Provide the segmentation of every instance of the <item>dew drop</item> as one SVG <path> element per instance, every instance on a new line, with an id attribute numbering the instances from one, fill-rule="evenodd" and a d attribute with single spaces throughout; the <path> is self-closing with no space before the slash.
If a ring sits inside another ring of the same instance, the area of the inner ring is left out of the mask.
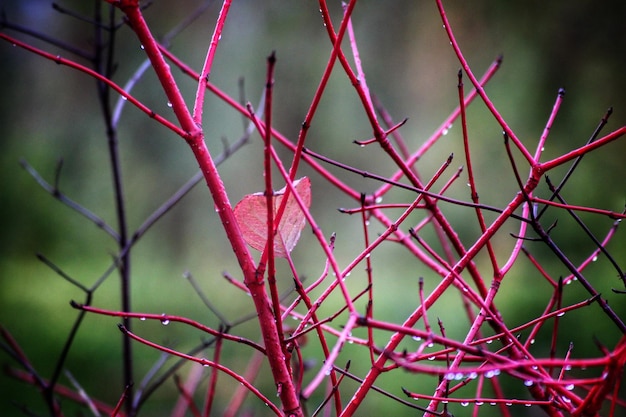
<path id="1" fill-rule="evenodd" d="M 512 403 L 511 402 L 507 402 L 504 404 L 508 407 L 511 407 L 512 405 Z"/>
<path id="2" fill-rule="evenodd" d="M 145 48 L 143 44 L 141 45 L 140 46 L 141 50 L 145 50 Z"/>
<path id="3" fill-rule="evenodd" d="M 572 369 L 572 366 L 571 365 L 567 365 L 563 368 L 567 371 L 568 371 Z"/>
<path id="4" fill-rule="evenodd" d="M 529 380 L 525 380 L 527 381 L 524 381 L 524 385 L 528 387 L 532 386 L 533 385 L 533 381 Z"/>
<path id="5" fill-rule="evenodd" d="M 144 317 L 140 317 L 139 321 L 140 319 L 140 321 L 144 321 L 147 319 Z"/>
<path id="6" fill-rule="evenodd" d="M 383 199 L 383 197 L 379 196 L 375 198 L 375 203 L 379 204 L 382 203 Z"/>
<path id="7" fill-rule="evenodd" d="M 489 405 L 492 406 L 496 406 L 497 403 L 495 402 L 490 402 Z"/>
<path id="8" fill-rule="evenodd" d="M 460 372 L 458 373 L 456 373 L 454 377 L 455 380 L 462 380 L 464 378 L 464 374 Z"/>
<path id="9" fill-rule="evenodd" d="M 167 106 L 171 108 L 172 107 L 172 103 L 168 101 L 167 104 Z"/>
<path id="10" fill-rule="evenodd" d="M 434 345 L 434 343 L 433 342 L 429 342 L 427 345 L 428 348 L 432 348 Z"/>
<path id="11" fill-rule="evenodd" d="M 430 362 L 431 361 L 435 360 L 435 356 L 431 356 L 427 358 Z"/>
<path id="12" fill-rule="evenodd" d="M 423 339 L 419 336 L 413 336 L 412 339 L 419 342 L 420 341 Z"/>
<path id="13" fill-rule="evenodd" d="M 478 376 L 477 372 L 474 371 L 469 374 L 468 373 L 468 378 L 471 379 L 476 379 Z"/>
<path id="14" fill-rule="evenodd" d="M 470 403 L 465 401 L 463 402 L 462 402 L 459 404 L 463 407 L 467 407 L 469 404 Z"/>
<path id="15" fill-rule="evenodd" d="M 531 404 L 529 403 L 525 403 L 524 406 L 527 407 L 531 407 Z"/>
<path id="16" fill-rule="evenodd" d="M 592 258 L 592 262 L 596 262 L 598 258 L 599 257 L 595 256 Z"/>
<path id="17" fill-rule="evenodd" d="M 490 344 L 494 342 L 493 341 L 492 339 L 489 340 L 488 341 L 487 339 L 486 344 Z"/>
<path id="18" fill-rule="evenodd" d="M 479 401 L 474 404 L 477 406 L 482 406 L 484 403 L 481 401 Z"/>
<path id="19" fill-rule="evenodd" d="M 161 321 L 162 324 L 166 326 L 167 325 L 170 323 L 170 320 L 166 318 L 162 318 Z M 165 317 L 165 314 L 162 314 L 163 317 Z"/>
<path id="20" fill-rule="evenodd" d="M 574 384 L 569 384 L 565 386 L 565 389 L 569 391 L 572 391 L 574 388 L 575 387 Z"/>
<path id="21" fill-rule="evenodd" d="M 129 99 L 125 96 L 122 96 L 122 100 L 126 101 Z"/>
<path id="22" fill-rule="evenodd" d="M 561 317 L 565 315 L 565 312 L 559 312 L 557 315 L 557 317 Z"/>
<path id="23" fill-rule="evenodd" d="M 445 374 L 444 378 L 447 380 L 453 380 L 455 376 L 454 373 L 448 373 L 446 374 Z"/>
<path id="24" fill-rule="evenodd" d="M 447 400 L 442 400 L 443 405 L 444 404 L 448 404 L 450 402 Z"/>
<path id="25" fill-rule="evenodd" d="M 331 369 L 329 368 L 327 368 L 324 373 L 327 377 L 328 376 L 331 374 Z"/>
<path id="26" fill-rule="evenodd" d="M 542 145 L 541 150 L 542 153 L 545 149 Z"/>

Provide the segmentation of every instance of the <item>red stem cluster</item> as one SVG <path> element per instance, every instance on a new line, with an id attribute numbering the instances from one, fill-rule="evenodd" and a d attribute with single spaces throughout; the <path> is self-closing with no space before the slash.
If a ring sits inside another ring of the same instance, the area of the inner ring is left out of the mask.
<path id="1" fill-rule="evenodd" d="M 584 268 L 607 246 L 624 214 L 605 209 L 568 205 L 557 190 L 549 200 L 535 195 L 545 174 L 625 136 L 626 125 L 549 161 L 541 162 L 542 152 L 564 99 L 560 91 L 534 150 L 523 144 L 483 89 L 501 65 L 499 57 L 480 79 L 475 76 L 461 50 L 441 1 L 436 1 L 445 31 L 462 68 L 458 76 L 458 107 L 422 145 L 412 153 L 400 134 L 405 121 L 396 124 L 369 90 L 351 19 L 357 0 L 346 3 L 336 31 L 325 0 L 318 3 L 330 44 L 329 58 L 295 143 L 272 126 L 272 112 L 275 54 L 269 56 L 265 92 L 265 115 L 263 119 L 212 84 L 210 76 L 232 1 L 223 1 L 200 73 L 194 71 L 155 39 L 137 0 L 107 0 L 123 12 L 127 23 L 134 31 L 176 116 L 177 123 L 168 121 L 106 77 L 71 60 L 56 56 L 0 33 L 1 38 L 55 63 L 66 65 L 100 81 L 185 141 L 198 163 L 241 272 L 243 283 L 231 281 L 252 297 L 262 344 L 179 316 L 107 310 L 73 302 L 73 307 L 93 314 L 185 324 L 215 338 L 216 349 L 213 361 L 166 347 L 146 339 L 121 326 L 121 331 L 134 341 L 213 369 L 202 409 L 196 407 L 188 385 L 177 382 L 183 401 L 194 415 L 208 415 L 214 404 L 219 372 L 231 377 L 278 415 L 307 416 L 305 403 L 316 396 L 325 398 L 319 406 L 339 416 L 355 416 L 383 374 L 402 369 L 439 378 L 429 394 L 402 388 L 407 397 L 428 400 L 420 409 L 428 416 L 447 416 L 449 404 L 472 405 L 476 416 L 482 403 L 498 407 L 502 416 L 511 415 L 510 407 L 517 404 L 541 408 L 548 416 L 596 416 L 607 403 L 611 414 L 625 405 L 618 392 L 626 357 L 626 337 L 613 348 L 601 347 L 601 356 L 592 358 L 556 357 L 556 345 L 560 339 L 559 318 L 566 313 L 599 304 L 606 320 L 612 321 L 623 337 L 626 326 L 583 275 Z M 220 173 L 204 139 L 203 112 L 207 91 L 253 122 L 262 138 L 267 212 L 267 244 L 257 263 L 246 244 Z M 304 146 L 336 62 L 352 85 L 372 130 L 372 137 L 356 142 L 361 146 L 379 146 L 381 155 L 393 163 L 397 171 L 386 178 L 334 161 Z M 503 129 L 505 150 L 519 188 L 502 209 L 481 204 L 476 176 L 482 167 L 473 165 L 471 132 L 466 109 L 478 97 Z M 373 272 L 371 256 L 384 241 L 397 243 L 440 279 L 434 289 L 425 293 L 422 279 L 414 307 L 399 323 L 380 319 L 375 308 L 382 303 L 376 297 L 377 278 Z M 344 214 L 358 214 L 363 232 L 363 250 L 343 267 L 334 253 L 335 239 L 323 230 L 293 185 L 302 161 L 321 178 L 355 201 L 357 207 L 343 210 Z M 282 300 L 276 276 L 275 239 L 291 193 L 326 259 L 325 271 L 311 284 L 304 286 L 295 260 L 287 258 L 296 286 L 290 304 Z M 565 256 L 542 223 L 537 207 L 548 207 L 573 213 L 584 212 L 617 220 L 588 260 L 577 266 Z M 508 273 L 519 258 L 528 259 L 554 290 L 543 313 L 516 327 L 505 321 L 495 297 L 507 283 Z M 460 170 L 450 174 L 451 156 L 426 180 L 415 164 L 455 123 L 460 123 L 470 201 L 460 201 L 445 195 L 462 175 Z M 432 326 L 431 308 L 447 293 L 461 293 L 463 311 L 470 324 L 463 338 L 448 336 L 441 321 L 436 331 Z M 457 233 L 458 224 L 444 212 L 442 204 L 459 204 L 471 210 L 481 232 L 472 243 L 464 243 Z M 523 243 L 531 239 L 540 240 L 572 274 L 557 280 L 532 256 Z M 369 370 L 359 378 L 337 362 L 348 343 L 369 350 Z M 383 182 L 371 195 L 363 195 L 326 169 L 327 164 Z M 221 363 L 223 350 L 227 344 L 237 344 L 251 349 L 249 374 L 239 373 Z M 518 222 L 515 244 L 503 263 L 493 238 L 512 219 Z M 174 77 L 170 63 L 198 82 L 193 108 L 189 109 Z M 259 368 L 258 354 L 266 358 L 277 392 L 264 393 L 253 383 Z M 531 347 L 535 334 L 553 323 L 550 357 L 535 356 Z M 304 344 L 316 344 L 325 358 L 314 374 L 305 378 Z M 589 298 L 570 305 L 563 305 L 563 286 L 576 279 L 589 293 Z M 529 399 L 510 399 L 504 391 L 504 374 L 525 383 Z M 272 170 L 277 170 L 287 187 L 281 205 L 274 215 Z M 412 200 L 381 205 L 390 190 L 401 187 L 415 192 Z M 368 284 L 356 292 L 346 284 L 351 273 L 364 264 Z M 342 298 L 342 307 L 326 317 L 320 313 L 333 295 Z M 2 334 L 27 370 L 30 363 L 7 332 Z M 475 261 L 482 250 L 487 253 L 491 276 L 480 271 Z M 601 375 L 581 377 L 569 376 L 571 369 L 598 368 Z M 294 154 L 289 167 L 280 160 L 274 142 Z M 34 378 L 35 373 L 13 373 L 16 377 L 45 388 L 47 382 Z M 512 152 L 521 154 L 529 173 L 523 180 Z M 347 377 L 358 381 L 358 387 L 348 398 L 342 384 Z M 415 351 L 407 352 L 400 347 L 410 337 L 419 342 Z M 375 222 L 384 229 L 376 238 L 370 235 L 370 222 Z M 97 402 L 97 409 L 118 416 L 121 402 L 112 410 Z M 57 386 L 56 394 L 76 399 L 73 391 Z M 437 241 L 424 238 L 425 227 L 433 228 Z M 406 226 L 415 213 L 425 213 L 416 225 Z M 284 322 L 287 317 L 296 318 L 298 325 L 289 329 Z M 517 337 L 521 330 L 531 331 L 527 341 Z M 474 387 L 471 395 L 458 393 L 468 386 Z M 471 92 L 465 91 L 464 76 L 472 84 Z M 348 43 L 354 67 L 343 49 Z M 497 214 L 491 222 L 486 219 L 487 210 Z M 393 218 L 391 208 L 401 208 L 402 212 Z M 368 330 L 363 337 L 354 336 L 362 328 Z M 281 404 L 277 405 L 271 401 L 276 393 Z M 232 404 L 239 404 L 244 400 L 237 395 Z M 305 313 L 297 311 L 298 304 L 305 305 Z"/>

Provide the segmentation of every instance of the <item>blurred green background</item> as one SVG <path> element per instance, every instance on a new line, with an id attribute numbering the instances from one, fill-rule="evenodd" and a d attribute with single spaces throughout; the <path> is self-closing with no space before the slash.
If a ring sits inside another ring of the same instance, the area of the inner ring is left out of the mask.
<path id="1" fill-rule="evenodd" d="M 117 228 L 107 144 L 93 79 L 2 42 L 0 46 L 0 171 L 2 196 L 0 246 L 0 323 L 13 334 L 42 376 L 49 377 L 77 314 L 69 305 L 69 300 L 84 301 L 84 294 L 36 259 L 35 253 L 43 254 L 74 279 L 89 287 L 103 274 L 117 250 L 115 242 L 87 220 L 47 195 L 18 163 L 23 158 L 51 183 L 60 158 L 64 161 L 59 183 L 61 191 Z M 477 76 L 501 53 L 505 63 L 486 90 L 517 135 L 533 150 L 560 87 L 566 88 L 565 101 L 546 145 L 545 160 L 584 144 L 609 106 L 615 107 L 605 134 L 626 122 L 626 25 L 626 1 L 478 1 L 445 4 L 454 31 Z M 457 61 L 445 35 L 433 1 L 362 1 L 356 6 L 353 21 L 368 84 L 396 121 L 410 118 L 401 131 L 411 150 L 423 143 L 457 104 Z M 264 84 L 266 56 L 274 49 L 277 56 L 274 113 L 275 126 L 294 142 L 331 50 L 315 1 L 241 1 L 233 4 L 211 74 L 213 83 L 237 98 L 239 77 L 245 78 L 245 99 L 257 104 Z M 132 251 L 132 298 L 135 311 L 182 315 L 216 326 L 220 321 L 209 312 L 182 274 L 189 270 L 218 309 L 233 322 L 253 311 L 248 298 L 222 280 L 222 270 L 238 278 L 237 267 L 205 187 L 201 184 L 143 237 Z M 129 105 L 123 112 L 119 132 L 122 169 L 129 222 L 132 231 L 195 172 L 197 166 L 183 141 Z M 370 138 L 371 131 L 345 74 L 336 69 L 309 133 L 309 148 L 343 162 L 385 176 L 394 172 L 393 166 L 374 148 L 359 149 L 350 142 Z M 117 319 L 87 315 L 65 366 L 93 396 L 113 404 L 120 395 L 120 341 Z M 563 193 L 570 203 L 621 211 L 625 203 L 626 145 L 622 139 L 587 157 Z M 481 202 L 503 208 L 516 190 L 502 145 L 501 130 L 478 101 L 467 112 Z M 386 319 L 398 321 L 415 308 L 416 276 L 424 276 L 430 290 L 439 279 L 393 244 L 386 244 L 373 256 L 378 312 Z M 54 10 L 48 0 L 3 1 L 0 5 L 6 22 L 34 30 L 89 52 L 94 46 L 93 30 L 90 24 Z M 361 230 L 357 217 L 347 219 L 334 209 L 356 205 L 304 168 L 313 181 L 313 212 L 326 235 L 337 231 L 337 254 L 343 266 L 360 251 Z M 551 291 L 527 261 L 519 261 L 498 297 L 509 325 L 520 324 L 542 313 Z M 563 318 L 557 355 L 562 356 L 572 340 L 577 358 L 598 354 L 592 336 L 611 348 L 620 337 L 616 327 L 594 306 Z M 219 166 L 232 202 L 262 189 L 262 148 L 255 134 L 250 143 Z M 196 70 L 200 70 L 220 4 L 216 2 L 199 19 L 172 41 L 171 50 Z M 224 137 L 230 144 L 243 134 L 241 116 L 210 95 L 206 101 L 204 131 L 213 154 L 221 153 Z M 0 415 L 22 415 L 15 405 L 25 405 L 40 416 L 46 413 L 35 389 L 2 375 L 0 379 Z M 153 1 L 145 14 L 156 36 L 163 36 L 199 5 L 199 1 Z M 560 221 L 552 236 L 575 263 L 582 261 L 594 246 L 562 212 L 551 211 L 545 221 Z M 133 329 L 151 339 L 186 351 L 199 343 L 204 336 L 183 326 L 136 322 Z M 145 57 L 128 27 L 118 32 L 116 83 L 123 85 Z M 603 256 L 586 273 L 622 318 L 626 317 L 626 302 L 609 290 L 620 287 L 615 272 Z M 464 165 L 459 125 L 417 165 L 426 177 L 455 151 L 454 167 Z M 310 281 L 320 276 L 324 258 L 307 232 L 293 254 L 300 273 Z M 149 70 L 132 93 L 154 110 L 174 120 L 154 76 Z M 169 381 L 146 406 L 144 415 L 169 416 L 177 393 Z M 119 309 L 119 281 L 113 273 L 94 294 L 94 306 Z M 462 221 L 468 210 L 448 206 L 443 209 L 455 222 L 463 242 L 470 244 L 478 231 L 473 221 Z M 373 393 L 360 415 L 378 415 L 380 408 L 406 416 L 412 413 Z M 467 330 L 457 311 L 442 304 L 432 312 L 442 318 L 451 335 Z M 136 380 L 140 380 L 160 355 L 135 343 Z M 555 277 L 568 274 L 541 245 L 527 245 Z M 6 26 L 3 31 L 52 53 L 72 58 L 72 54 Z M 241 371 L 245 370 L 248 349 L 229 346 L 224 362 Z M 373 192 L 380 184 L 333 169 L 345 182 L 363 192 Z M 412 391 L 431 388 L 434 380 L 403 372 L 401 385 Z M 518 224 L 514 223 L 496 239 L 502 263 L 505 259 Z M 626 240 L 620 230 L 608 248 L 623 268 Z M 598 237 L 603 237 L 613 220 L 583 215 Z M 60 6 L 91 17 L 94 2 L 60 1 Z M 192 103 L 195 83 L 174 70 L 188 103 Z M 369 360 L 347 347 L 344 358 L 362 358 L 351 369 L 362 377 Z M 576 283 L 566 289 L 566 303 L 582 301 L 587 295 Z M 254 320 L 236 327 L 235 332 L 258 341 Z M 227 383 L 218 404 L 227 402 L 236 385 Z M 288 270 L 281 264 L 282 289 L 288 289 L 291 281 Z M 548 352 L 549 328 L 534 348 Z M 450 189 L 453 197 L 469 199 L 466 186 Z M 260 387 L 271 394 L 273 387 L 265 368 Z M 540 411 L 519 407 L 514 415 L 541 415 Z M 486 256 L 478 256 L 479 268 L 490 275 Z M 354 291 L 363 287 L 363 269 L 354 280 Z M 398 192 L 392 195 L 404 202 L 413 200 L 411 194 Z M 336 25 L 340 15 L 340 2 L 332 2 Z M 0 356 L 3 365 L 15 365 L 4 351 Z M 402 395 L 398 383 L 391 380 L 394 394 Z M 557 183 L 564 169 L 550 174 Z M 460 303 L 453 294 L 442 302 Z M 249 400 L 249 407 L 259 407 L 258 400 Z M 372 234 L 384 230 L 374 224 Z"/>

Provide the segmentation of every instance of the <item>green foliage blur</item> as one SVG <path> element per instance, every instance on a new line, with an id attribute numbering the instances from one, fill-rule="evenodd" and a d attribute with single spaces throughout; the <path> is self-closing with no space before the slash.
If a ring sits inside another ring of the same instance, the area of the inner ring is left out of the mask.
<path id="1" fill-rule="evenodd" d="M 93 224 L 47 194 L 19 164 L 23 159 L 52 184 L 62 161 L 58 184 L 64 194 L 117 228 L 108 149 L 94 79 L 3 42 L 0 46 L 0 191 L 0 323 L 13 334 L 42 376 L 49 377 L 78 313 L 69 306 L 70 299 L 82 303 L 86 295 L 37 259 L 40 253 L 84 286 L 92 286 L 109 266 L 118 249 L 114 241 Z M 624 1 L 444 1 L 455 33 L 477 76 L 501 53 L 504 64 L 486 90 L 517 135 L 532 149 L 539 138 L 560 87 L 567 89 L 566 98 L 546 145 L 544 160 L 583 145 L 610 105 L 614 110 L 605 134 L 626 122 L 626 34 Z M 362 1 L 356 6 L 353 21 L 368 84 L 396 121 L 410 118 L 401 132 L 412 150 L 420 146 L 457 104 L 457 73 L 459 65 L 445 35 L 434 1 Z M 275 127 L 294 142 L 331 51 L 315 1 L 234 1 L 210 76 L 213 83 L 237 98 L 239 78 L 245 79 L 245 100 L 258 104 L 265 81 L 265 58 L 275 49 L 277 58 L 274 112 Z M 234 320 L 254 312 L 248 298 L 223 282 L 223 270 L 237 276 L 237 267 L 205 186 L 201 183 L 141 239 L 132 252 L 132 298 L 135 311 L 181 315 L 216 327 L 220 322 L 206 307 L 182 274 L 189 270 L 222 314 Z M 131 232 L 198 169 L 183 141 L 131 106 L 124 107 L 119 134 L 124 189 Z M 356 96 L 345 75 L 336 69 L 309 134 L 309 146 L 317 152 L 380 175 L 390 175 L 395 169 L 375 148 L 358 149 L 352 142 L 372 136 Z M 116 319 L 87 315 L 64 367 L 96 398 L 115 404 L 121 392 L 121 338 Z M 572 204 L 622 211 L 626 198 L 626 143 L 623 138 L 586 158 L 562 194 Z M 481 202 L 502 208 L 515 193 L 515 182 L 503 148 L 501 131 L 478 101 L 467 112 Z M 418 276 L 424 275 L 428 289 L 435 287 L 438 278 L 389 244 L 374 255 L 375 275 L 384 280 L 378 287 L 377 310 L 389 319 L 399 320 L 414 308 Z M 89 52 L 95 43 L 91 24 L 54 10 L 48 0 L 3 1 L 0 5 L 4 20 Z M 338 256 L 346 262 L 360 250 L 359 220 L 340 216 L 334 209 L 355 204 L 331 189 L 313 175 L 313 211 L 327 236 L 336 231 Z M 528 262 L 521 261 L 509 277 L 512 281 L 498 296 L 506 299 L 505 319 L 511 326 L 529 319 L 529 310 L 541 315 L 549 289 Z M 616 327 L 594 306 L 563 319 L 558 355 L 563 356 L 571 337 L 577 351 L 591 356 L 596 348 L 590 334 L 611 348 L 619 338 Z M 219 167 L 233 204 L 246 194 L 262 190 L 262 148 L 257 134 Z M 243 134 L 242 118 L 213 96 L 207 96 L 204 126 L 209 147 L 216 156 Z M 171 50 L 196 70 L 200 70 L 221 2 L 216 2 L 171 43 Z M 19 416 L 22 404 L 39 416 L 46 413 L 36 389 L 2 375 L 0 379 L 0 415 Z M 564 213 L 554 210 L 546 217 L 559 223 L 552 235 L 575 263 L 583 261 L 594 245 Z M 146 17 L 156 36 L 163 36 L 202 2 L 189 0 L 173 2 L 156 0 L 146 9 Z M 204 336 L 182 326 L 135 322 L 134 327 L 141 335 L 184 351 L 196 346 Z M 118 32 L 115 82 L 123 85 L 145 58 L 128 26 Z M 602 257 L 586 274 L 623 319 L 626 315 L 625 297 L 611 293 L 611 288 L 623 288 L 610 264 Z M 460 126 L 454 125 L 446 141 L 439 143 L 417 167 L 430 174 L 454 151 L 456 166 L 464 165 Z M 153 73 L 148 71 L 132 93 L 157 112 L 174 119 Z M 306 250 L 315 241 L 305 235 L 293 254 L 302 275 L 314 280 L 324 268 L 321 253 Z M 93 305 L 119 310 L 119 279 L 114 272 L 95 293 Z M 173 407 L 177 392 L 169 381 L 146 407 L 146 415 L 167 416 Z M 136 377 L 139 381 L 160 356 L 157 352 L 135 343 Z M 556 276 L 568 274 L 543 246 L 528 243 L 528 249 Z M 54 54 L 75 58 L 64 50 L 7 26 L 1 30 Z M 237 347 L 227 352 L 224 361 L 243 373 L 249 351 Z M 369 193 L 379 186 L 376 182 L 334 170 L 349 184 Z M 395 404 L 374 396 L 363 406 L 370 416 L 394 409 Z M 608 248 L 624 269 L 626 242 L 621 229 Z M 597 237 L 603 237 L 614 220 L 583 215 Z M 94 2 L 61 0 L 59 6 L 90 17 Z M 188 103 L 192 103 L 196 83 L 174 70 Z M 412 391 L 433 381 L 403 373 L 401 385 Z M 470 244 L 478 230 L 473 222 L 459 222 L 459 236 Z M 566 289 L 566 302 L 572 303 L 589 297 L 576 283 Z M 254 320 L 236 328 L 236 332 L 258 341 Z M 445 308 L 437 311 L 452 335 L 460 329 Z M 505 234 L 497 237 L 505 258 L 513 239 Z M 445 213 L 463 219 L 468 209 L 447 206 Z M 467 188 L 457 187 L 451 195 L 469 201 Z M 549 332 L 537 341 L 536 349 L 549 349 Z M 364 356 L 352 370 L 365 373 L 369 359 Z M 283 290 L 292 283 L 287 268 L 283 268 Z M 488 258 L 478 258 L 480 268 L 489 274 Z M 264 377 L 260 387 L 271 393 L 271 380 Z M 3 351 L 0 356 L 3 365 L 16 365 Z M 233 392 L 225 391 L 218 402 L 223 406 Z M 385 297 L 403 290 L 405 299 Z M 331 4 L 336 16 L 340 16 L 340 2 Z M 550 174 L 557 183 L 564 169 Z M 588 330 L 578 337 L 580 327 Z"/>

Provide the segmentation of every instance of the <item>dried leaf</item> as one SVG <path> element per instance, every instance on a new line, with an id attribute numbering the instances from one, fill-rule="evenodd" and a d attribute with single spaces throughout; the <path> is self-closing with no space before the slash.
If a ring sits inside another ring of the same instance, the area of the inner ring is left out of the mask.
<path id="1" fill-rule="evenodd" d="M 256 250 L 264 251 L 267 240 L 267 205 L 265 196 L 261 193 L 247 195 L 235 206 L 234 213 L 246 243 Z M 274 252 L 276 257 L 286 258 L 298 242 L 302 230 L 306 223 L 305 216 L 291 192 L 274 239 Z M 311 198 L 310 181 L 306 176 L 294 181 L 295 189 L 307 208 L 311 206 Z M 285 192 L 286 187 L 274 193 L 273 204 L 274 216 L 276 216 Z"/>

